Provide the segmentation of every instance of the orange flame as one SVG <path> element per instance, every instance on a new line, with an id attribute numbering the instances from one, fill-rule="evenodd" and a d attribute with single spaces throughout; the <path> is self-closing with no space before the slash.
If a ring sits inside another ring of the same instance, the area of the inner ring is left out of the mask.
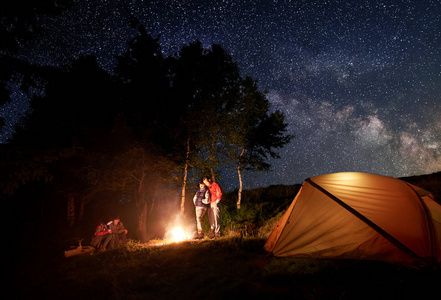
<path id="1" fill-rule="evenodd" d="M 170 238 L 172 242 L 180 242 L 186 240 L 191 239 L 191 236 L 185 232 L 183 228 L 180 226 L 175 226 L 171 231 L 171 236 Z"/>

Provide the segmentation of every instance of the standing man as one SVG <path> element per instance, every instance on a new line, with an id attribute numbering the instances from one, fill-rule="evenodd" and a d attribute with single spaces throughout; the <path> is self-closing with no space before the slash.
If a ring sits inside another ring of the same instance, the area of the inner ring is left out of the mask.
<path id="1" fill-rule="evenodd" d="M 204 176 L 203 182 L 208 188 L 210 192 L 211 198 L 210 200 L 209 219 L 211 231 L 209 237 L 212 238 L 221 236 L 221 222 L 220 205 L 222 194 L 221 188 L 216 182 L 212 182 L 210 178 Z"/>

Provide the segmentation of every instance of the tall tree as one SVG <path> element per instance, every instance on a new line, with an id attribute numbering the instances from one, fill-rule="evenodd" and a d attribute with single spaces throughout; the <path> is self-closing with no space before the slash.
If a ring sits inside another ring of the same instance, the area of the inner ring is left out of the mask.
<path id="1" fill-rule="evenodd" d="M 139 31 L 138 35 L 128 41 L 128 49 L 122 54 L 117 56 L 117 64 L 114 70 L 116 80 L 122 82 L 120 94 L 124 104 L 122 110 L 130 127 L 142 138 L 145 130 L 151 131 L 151 138 L 156 139 L 156 143 L 167 143 L 166 135 L 163 134 L 162 120 L 167 117 L 167 110 L 166 99 L 169 83 L 166 73 L 166 68 L 160 45 L 158 44 L 159 37 L 153 38 L 149 35 L 144 27 L 132 15 L 132 25 Z"/>
<path id="2" fill-rule="evenodd" d="M 71 146 L 73 139 L 82 142 L 93 142 L 87 140 L 91 128 L 102 128 L 113 124 L 114 119 L 118 112 L 117 88 L 109 74 L 101 69 L 93 56 L 86 56 L 74 61 L 70 64 L 57 68 L 47 68 L 42 75 L 46 83 L 44 92 L 32 97 L 29 111 L 17 128 L 13 137 L 14 143 L 26 143 L 34 147 L 51 147 L 58 148 Z"/>
<path id="3" fill-rule="evenodd" d="M 117 113 L 115 102 L 115 85 L 110 76 L 98 66 L 94 57 L 83 57 L 68 65 L 57 68 L 46 68 L 40 74 L 45 83 L 43 92 L 32 97 L 29 111 L 17 127 L 10 142 L 11 146 L 20 149 L 20 153 L 28 153 L 26 169 L 33 177 L 23 172 L 17 174 L 14 181 L 24 183 L 34 180 L 55 178 L 59 192 L 65 197 L 65 201 L 76 199 L 81 199 L 81 201 L 72 201 L 68 203 L 77 203 L 81 208 L 85 189 L 85 184 L 81 177 L 72 176 L 83 166 L 80 158 L 85 149 L 92 150 L 101 139 L 96 139 L 110 128 Z M 50 157 L 51 161 L 47 161 L 46 157 Z M 75 220 L 75 216 L 71 216 L 71 220 Z M 43 174 L 40 170 L 45 170 Z M 65 182 L 69 182 L 68 186 Z M 69 211 L 77 211 L 73 209 Z"/>
<path id="4" fill-rule="evenodd" d="M 205 148 L 206 156 L 210 164 L 210 172 L 214 182 L 217 176 L 216 171 L 223 162 L 220 154 L 224 145 L 228 143 L 228 128 L 227 124 L 238 100 L 239 95 L 240 77 L 239 70 L 236 64 L 228 53 L 218 45 L 213 45 L 211 52 L 207 54 L 208 75 L 206 74 L 207 81 L 204 84 L 208 87 L 203 97 L 204 124 L 203 129 L 203 135 L 204 139 L 202 143 Z"/>
<path id="5" fill-rule="evenodd" d="M 128 127 L 133 135 L 134 143 L 113 158 L 112 162 L 121 161 L 122 157 L 126 160 L 125 164 L 113 169 L 111 173 L 119 175 L 115 179 L 120 181 L 120 185 L 114 185 L 128 192 L 130 188 L 137 207 L 138 219 L 138 235 L 141 240 L 146 240 L 146 221 L 148 208 L 153 206 L 154 196 L 158 191 L 159 187 L 167 183 L 174 183 L 173 174 L 176 170 L 175 164 L 182 156 L 176 155 L 174 143 L 177 135 L 176 119 L 181 111 L 170 102 L 170 82 L 168 76 L 168 66 L 165 61 L 157 38 L 151 37 L 137 19 L 131 15 L 133 27 L 138 30 L 139 34 L 128 42 L 128 50 L 117 57 L 118 62 L 114 71 L 116 78 L 121 84 L 121 91 L 120 96 L 124 103 L 122 111 Z"/>
<path id="6" fill-rule="evenodd" d="M 240 96 L 234 107 L 233 113 L 229 115 L 229 119 L 225 126 L 228 128 L 228 140 L 225 144 L 223 154 L 230 159 L 229 161 L 235 163 L 239 181 L 237 208 L 240 210 L 242 189 L 242 178 L 243 170 L 262 171 L 268 170 L 270 166 L 266 161 L 267 157 L 277 158 L 279 157 L 275 149 L 281 148 L 288 143 L 292 139 L 291 135 L 286 134 L 286 129 L 287 125 L 284 121 L 284 116 L 280 111 L 271 112 L 268 100 L 263 92 L 259 91 L 257 82 L 247 75 L 241 82 Z"/>
<path id="7" fill-rule="evenodd" d="M 88 169 L 88 178 L 89 182 L 94 182 L 94 191 L 101 191 L 114 192 L 122 195 L 126 195 L 133 200 L 136 208 L 137 228 L 137 238 L 145 243 L 148 239 L 146 222 L 150 212 L 151 217 L 152 210 L 148 208 L 154 205 L 155 197 L 159 186 L 162 186 L 164 182 L 170 181 L 170 174 L 173 167 L 170 162 L 166 157 L 161 157 L 155 150 L 156 146 L 150 143 L 143 144 L 135 140 L 133 144 L 128 144 L 120 151 L 114 155 L 109 155 L 109 153 L 103 153 L 98 157 L 92 158 L 91 165 L 97 167 Z M 105 158 L 106 154 L 110 157 Z"/>
<path id="8" fill-rule="evenodd" d="M 204 50 L 200 42 L 184 45 L 178 55 L 167 59 L 167 64 L 169 68 L 169 77 L 171 81 L 171 92 L 169 114 L 171 117 L 168 122 L 169 132 L 174 142 L 175 147 L 173 151 L 182 169 L 182 179 L 180 209 L 182 215 L 185 211 L 185 201 L 189 170 L 196 164 L 195 157 L 195 149 L 200 138 L 200 115 L 201 111 L 199 94 L 202 89 L 201 82 L 202 75 L 201 68 L 203 65 Z"/>
<path id="9" fill-rule="evenodd" d="M 238 84 L 240 78 L 237 66 L 229 55 L 218 45 L 214 45 L 209 49 L 204 49 L 198 40 L 183 47 L 176 57 L 171 58 L 170 76 L 172 83 L 173 109 L 176 113 L 177 127 L 174 131 L 177 144 L 182 148 L 181 153 L 185 153 L 183 164 L 183 181 L 181 197 L 181 209 L 184 205 L 187 177 L 189 166 L 199 169 L 204 169 L 207 165 L 214 180 L 216 170 L 219 165 L 218 148 L 224 137 L 223 124 L 236 96 Z"/>

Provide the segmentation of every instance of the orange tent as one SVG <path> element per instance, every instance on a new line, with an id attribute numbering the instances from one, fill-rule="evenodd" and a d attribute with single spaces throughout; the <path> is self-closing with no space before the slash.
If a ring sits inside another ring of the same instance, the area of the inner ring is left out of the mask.
<path id="1" fill-rule="evenodd" d="M 264 249 L 280 257 L 344 258 L 355 259 L 378 260 L 395 263 L 413 264 L 425 261 L 441 261 L 441 206 L 434 201 L 430 192 L 395 178 L 364 173 L 346 172 L 318 176 L 307 179 L 291 204 L 276 226 L 265 244 Z"/>

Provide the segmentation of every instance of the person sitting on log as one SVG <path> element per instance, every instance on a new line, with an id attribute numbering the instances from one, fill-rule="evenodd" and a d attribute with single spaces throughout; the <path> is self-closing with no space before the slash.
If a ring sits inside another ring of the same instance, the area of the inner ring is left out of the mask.
<path id="1" fill-rule="evenodd" d="M 110 246 L 113 237 L 110 230 L 108 228 L 104 222 L 100 221 L 97 227 L 91 240 L 90 245 L 94 247 L 103 251 L 107 250 L 110 242 Z"/>
<path id="2" fill-rule="evenodd" d="M 126 243 L 127 241 L 127 236 L 126 236 L 128 232 L 124 227 L 123 223 L 121 222 L 119 217 L 112 218 L 114 219 L 106 224 L 108 225 L 113 237 L 112 240 L 112 248 L 116 248 Z"/>

